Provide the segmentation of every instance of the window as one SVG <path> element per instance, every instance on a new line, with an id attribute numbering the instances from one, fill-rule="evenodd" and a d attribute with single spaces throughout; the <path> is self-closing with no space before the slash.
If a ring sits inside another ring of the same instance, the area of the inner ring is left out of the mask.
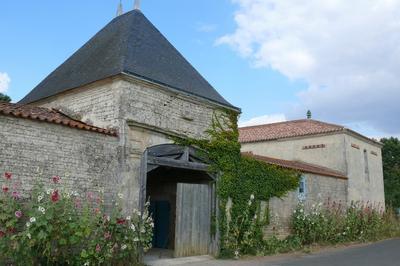
<path id="1" fill-rule="evenodd" d="M 368 154 L 367 150 L 364 150 L 364 172 L 366 181 L 370 182 L 369 167 L 368 158 Z"/>
<path id="2" fill-rule="evenodd" d="M 306 177 L 304 176 L 302 176 L 300 181 L 300 185 L 298 191 L 298 197 L 300 201 L 304 201 L 306 198 L 306 189 L 307 191 L 306 184 Z"/>

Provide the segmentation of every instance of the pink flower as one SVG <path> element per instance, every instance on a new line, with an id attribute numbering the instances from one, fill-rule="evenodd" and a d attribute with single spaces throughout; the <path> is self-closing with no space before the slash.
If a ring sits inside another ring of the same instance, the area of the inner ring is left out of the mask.
<path id="1" fill-rule="evenodd" d="M 10 190 L 9 189 L 6 185 L 3 185 L 2 188 L 3 192 L 6 193 Z"/>
<path id="2" fill-rule="evenodd" d="M 124 224 L 125 224 L 126 220 L 124 219 L 117 219 L 117 224 L 121 224 L 119 225 Z"/>
<path id="3" fill-rule="evenodd" d="M 6 173 L 4 175 L 7 180 L 10 180 L 12 178 L 12 174 L 8 172 L 4 172 Z"/>
<path id="4" fill-rule="evenodd" d="M 15 191 L 12 193 L 12 197 L 16 200 L 18 200 L 20 197 L 19 193 Z"/>
<path id="5" fill-rule="evenodd" d="M 5 232 L 1 231 L 0 232 L 0 238 L 2 238 L 6 235 Z"/>
<path id="6" fill-rule="evenodd" d="M 99 253 L 101 252 L 101 247 L 98 243 L 96 246 L 96 252 Z"/>
<path id="7" fill-rule="evenodd" d="M 56 202 L 59 201 L 60 198 L 58 190 L 56 190 L 52 193 L 51 198 L 52 202 Z"/>
<path id="8" fill-rule="evenodd" d="M 61 178 L 58 176 L 53 176 L 52 179 L 53 183 L 58 184 L 59 183 Z"/>
<path id="9" fill-rule="evenodd" d="M 22 216 L 22 212 L 19 210 L 15 212 L 15 216 L 18 218 L 21 218 Z"/>
<path id="10" fill-rule="evenodd" d="M 111 236 L 110 232 L 106 232 L 104 235 L 104 237 L 106 240 L 111 238 Z"/>

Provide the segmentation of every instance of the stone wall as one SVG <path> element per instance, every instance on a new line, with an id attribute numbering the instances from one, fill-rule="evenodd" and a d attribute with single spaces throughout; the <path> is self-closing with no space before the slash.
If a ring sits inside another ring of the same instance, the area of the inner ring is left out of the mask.
<path id="1" fill-rule="evenodd" d="M 34 105 L 50 108 L 60 109 L 67 113 L 93 125 L 106 128 L 117 128 L 119 135 L 119 148 L 121 152 L 120 175 L 115 185 L 123 192 L 127 210 L 138 207 L 140 167 L 142 155 L 146 148 L 156 145 L 170 143 L 172 142 L 172 136 L 184 136 L 196 138 L 207 138 L 205 131 L 211 127 L 213 112 L 220 112 L 220 106 L 204 100 L 168 90 L 160 86 L 120 75 L 106 80 L 101 81 L 54 96 L 34 103 Z"/>
<path id="2" fill-rule="evenodd" d="M 292 138 L 264 142 L 248 143 L 242 144 L 242 152 L 251 151 L 255 154 L 260 155 L 267 156 L 280 159 L 301 161 L 326 167 L 344 173 L 347 171 L 347 167 L 345 153 L 345 134 L 336 134 L 332 135 L 308 136 L 304 137 Z M 314 145 L 324 145 L 319 148 L 307 148 Z"/>
<path id="3" fill-rule="evenodd" d="M 304 200 L 305 208 L 307 212 L 313 205 L 324 204 L 328 202 L 335 202 L 344 204 L 347 200 L 347 180 L 346 180 L 305 173 L 307 174 L 303 174 L 306 184 L 306 192 Z M 290 231 L 290 225 L 291 217 L 299 202 L 299 195 L 297 190 L 295 191 L 289 192 L 287 196 L 281 199 L 279 198 L 274 198 L 269 201 L 270 221 L 270 225 L 265 229 L 266 236 L 276 235 L 280 237 L 284 237 L 288 235 Z"/>
<path id="4" fill-rule="evenodd" d="M 0 115 L 0 173 L 9 172 L 13 173 L 13 178 L 22 183 L 24 192 L 30 189 L 39 182 L 47 184 L 52 176 L 58 175 L 62 180 L 61 184 L 68 190 L 86 192 L 104 188 L 106 195 L 110 201 L 110 193 L 114 194 L 114 185 L 120 174 L 119 170 L 120 152 L 118 148 L 118 138 L 101 134 L 72 128 L 60 125 L 9 116 Z"/>
<path id="5" fill-rule="evenodd" d="M 348 189 L 349 193 L 348 197 L 349 201 L 362 201 L 365 203 L 369 202 L 370 204 L 385 206 L 383 175 L 383 170 L 381 148 L 379 145 L 368 143 L 354 136 L 348 135 L 346 138 L 346 155 L 348 163 L 348 169 L 347 173 L 349 178 L 349 185 Z"/>

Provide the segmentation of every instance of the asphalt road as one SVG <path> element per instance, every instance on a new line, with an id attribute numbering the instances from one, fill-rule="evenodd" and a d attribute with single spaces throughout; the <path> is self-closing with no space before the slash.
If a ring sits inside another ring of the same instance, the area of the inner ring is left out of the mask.
<path id="1" fill-rule="evenodd" d="M 400 239 L 393 239 L 372 244 L 327 250 L 312 254 L 295 254 L 261 258 L 249 260 L 233 261 L 226 261 L 214 260 L 199 262 L 198 263 L 194 262 L 184 265 L 199 266 L 205 265 L 226 266 L 400 266 Z"/>

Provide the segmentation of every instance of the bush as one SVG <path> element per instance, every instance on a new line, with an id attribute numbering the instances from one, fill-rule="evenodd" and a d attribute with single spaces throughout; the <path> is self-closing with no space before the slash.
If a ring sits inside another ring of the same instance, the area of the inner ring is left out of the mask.
<path id="1" fill-rule="evenodd" d="M 118 200 L 113 203 L 113 212 L 107 215 L 101 192 L 91 192 L 81 195 L 74 191 L 65 191 L 59 186 L 60 178 L 56 176 L 50 180 L 50 188 L 44 189 L 40 186 L 34 189 L 28 198 L 22 198 L 18 190 L 18 184 L 14 183 L 10 172 L 4 175 L 6 181 L 0 194 L 0 261 L 7 261 L 20 265 L 136 265 L 140 264 L 141 249 L 147 250 L 151 246 L 153 222 L 147 210 L 143 213 L 136 211 L 129 216 L 124 216 Z"/>
<path id="2" fill-rule="evenodd" d="M 384 207 L 374 206 L 368 203 L 365 204 L 361 202 L 352 203 L 348 208 L 340 204 L 332 203 L 328 203 L 324 205 L 321 203 L 317 205 L 313 205 L 308 212 L 301 203 L 294 212 L 292 219 L 292 225 L 293 235 L 299 238 L 303 245 L 307 245 L 316 243 L 323 244 L 331 244 L 360 241 L 373 241 L 385 238 L 395 237 L 400 235 L 400 224 L 398 220 L 391 209 L 384 211 Z"/>

